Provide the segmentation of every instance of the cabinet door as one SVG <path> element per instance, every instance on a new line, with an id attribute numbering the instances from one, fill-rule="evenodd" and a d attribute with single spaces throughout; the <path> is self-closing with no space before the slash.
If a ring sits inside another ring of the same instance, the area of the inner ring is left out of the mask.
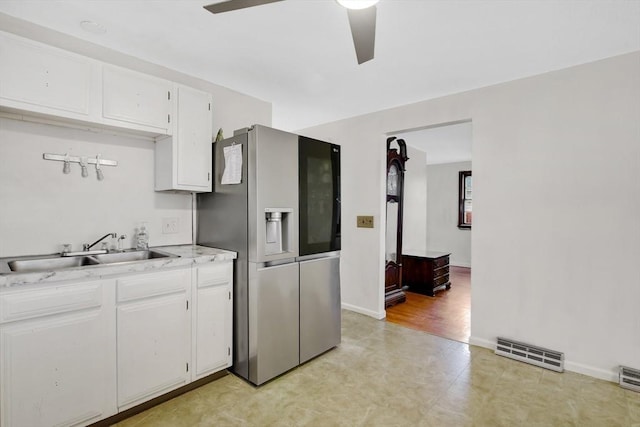
<path id="1" fill-rule="evenodd" d="M 220 370 L 230 366 L 231 356 L 231 285 L 220 285 L 197 290 L 197 299 L 195 357 L 195 379 Z"/>
<path id="2" fill-rule="evenodd" d="M 178 88 L 178 102 L 177 135 L 177 180 L 178 186 L 193 187 L 201 187 L 206 191 L 211 191 L 212 138 L 211 94 L 182 86 Z"/>
<path id="3" fill-rule="evenodd" d="M 156 129 L 160 134 L 170 134 L 171 94 L 172 86 L 171 82 L 151 76 L 125 69 L 104 65 L 103 70 L 103 117 L 108 120 L 110 119 L 116 121 L 115 125 L 124 127 L 137 128 L 144 130 Z"/>
<path id="4" fill-rule="evenodd" d="M 0 327 L 0 369 L 2 426 L 20 426 L 85 425 L 114 414 L 116 410 L 115 379 L 116 372 L 113 303 L 100 298 L 93 308 L 8 323 Z M 42 298 L 35 292 L 15 294 L 15 298 L 4 300 L 23 313 L 44 313 L 49 309 L 45 305 L 50 301 L 58 302 L 55 291 L 47 291 Z M 80 294 L 78 299 L 69 288 L 64 287 L 64 297 L 73 303 L 85 298 Z M 114 286 L 104 286 L 106 292 L 112 290 Z M 76 287 L 82 293 L 81 284 Z M 59 311 L 60 306 L 51 308 Z"/>
<path id="5" fill-rule="evenodd" d="M 134 301 L 120 305 L 117 309 L 117 351 L 118 373 L 118 406 L 121 411 L 144 401 L 186 384 L 189 380 L 188 364 L 190 357 L 190 321 L 186 293 L 178 293 Z"/>
<path id="6" fill-rule="evenodd" d="M 42 113 L 52 113 L 59 116 L 86 118 L 89 114 L 89 97 L 92 72 L 92 64 L 89 59 L 38 43 L 0 33 L 0 97 L 2 105 Z"/>
<path id="7" fill-rule="evenodd" d="M 232 262 L 217 262 L 212 265 L 198 268 L 197 275 L 197 286 L 195 306 L 193 348 L 194 362 L 194 380 L 228 367 L 232 362 L 231 348 L 232 340 Z"/>

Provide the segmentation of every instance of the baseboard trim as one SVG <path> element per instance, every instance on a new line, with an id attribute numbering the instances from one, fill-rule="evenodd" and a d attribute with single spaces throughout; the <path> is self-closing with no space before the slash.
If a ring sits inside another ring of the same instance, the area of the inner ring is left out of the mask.
<path id="1" fill-rule="evenodd" d="M 190 383 L 177 389 L 168 392 L 162 395 L 123 411 L 89 425 L 88 427 L 109 427 L 135 415 L 167 401 L 187 392 L 195 389 L 203 385 L 221 378 L 228 375 L 228 371 L 225 369 Z"/>
<path id="2" fill-rule="evenodd" d="M 570 371 L 588 376 L 607 381 L 618 383 L 618 371 L 609 371 L 602 369 L 578 363 L 565 360 L 565 370 Z"/>
<path id="3" fill-rule="evenodd" d="M 357 306 L 342 302 L 341 306 L 343 309 L 351 311 L 372 317 L 378 320 L 383 320 L 386 316 L 386 311 L 381 313 L 370 310 Z"/>
<path id="4" fill-rule="evenodd" d="M 599 368 L 570 361 L 565 358 L 564 366 L 565 370 L 599 379 L 616 383 L 618 382 L 618 370 L 608 370 Z M 495 352 L 496 342 L 477 337 L 470 337 L 469 344 L 489 349 Z"/>
<path id="5" fill-rule="evenodd" d="M 462 262 L 458 262 L 453 260 L 450 260 L 450 266 L 462 267 L 467 268 L 471 268 L 471 263 Z"/>
<path id="6" fill-rule="evenodd" d="M 493 351 L 495 351 L 496 347 L 496 342 L 472 336 L 470 336 L 469 340 L 469 344 L 489 349 Z"/>

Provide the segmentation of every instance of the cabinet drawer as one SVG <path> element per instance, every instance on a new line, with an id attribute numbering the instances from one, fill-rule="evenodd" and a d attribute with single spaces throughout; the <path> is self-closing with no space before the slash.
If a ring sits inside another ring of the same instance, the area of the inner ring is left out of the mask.
<path id="1" fill-rule="evenodd" d="M 449 257 L 447 256 L 439 258 L 433 260 L 432 263 L 434 269 L 437 268 L 447 265 L 449 265 Z"/>
<path id="2" fill-rule="evenodd" d="M 95 307 L 100 307 L 102 303 L 102 281 L 61 286 L 54 286 L 44 289 L 32 290 L 5 294 L 0 296 L 0 323 L 4 323 L 21 320 L 68 312 Z"/>
<path id="3" fill-rule="evenodd" d="M 198 288 L 219 285 L 231 282 L 233 273 L 233 262 L 221 262 L 197 268 L 197 284 Z"/>
<path id="4" fill-rule="evenodd" d="M 191 268 L 179 270 L 167 271 L 149 274 L 145 274 L 117 279 L 117 301 L 122 302 L 129 301 L 152 296 L 156 296 L 186 291 L 186 287 L 190 282 Z"/>
<path id="5" fill-rule="evenodd" d="M 449 273 L 449 265 L 446 265 L 446 266 L 435 269 L 433 273 L 435 279 L 436 278 L 437 278 L 444 275 L 448 275 Z"/>
<path id="6" fill-rule="evenodd" d="M 447 274 L 433 279 L 433 286 L 434 288 L 445 284 L 449 281 L 449 275 Z"/>

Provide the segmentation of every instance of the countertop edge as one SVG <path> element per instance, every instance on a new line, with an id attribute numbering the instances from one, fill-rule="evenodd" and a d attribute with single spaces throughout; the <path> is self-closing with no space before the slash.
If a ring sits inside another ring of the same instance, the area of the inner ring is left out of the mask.
<path id="1" fill-rule="evenodd" d="M 165 258 L 108 265 L 88 266 L 38 272 L 13 273 L 0 273 L 0 291 L 21 286 L 59 282 L 63 281 L 87 279 L 94 280 L 122 274 L 148 272 L 169 268 L 182 267 L 191 265 L 232 260 L 237 258 L 237 252 L 197 245 L 182 245 L 160 246 L 149 248 L 166 252 L 178 256 L 174 258 Z"/>

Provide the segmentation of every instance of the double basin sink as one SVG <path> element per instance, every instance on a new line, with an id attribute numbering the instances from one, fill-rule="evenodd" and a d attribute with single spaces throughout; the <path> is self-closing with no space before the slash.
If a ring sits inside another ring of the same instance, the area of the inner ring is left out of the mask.
<path id="1" fill-rule="evenodd" d="M 97 254 L 77 255 L 73 256 L 51 255 L 15 258 L 6 263 L 10 272 L 20 273 L 33 272 L 38 272 L 88 266 L 109 265 L 164 258 L 175 258 L 179 256 L 156 250 L 126 250 L 128 251 Z"/>

